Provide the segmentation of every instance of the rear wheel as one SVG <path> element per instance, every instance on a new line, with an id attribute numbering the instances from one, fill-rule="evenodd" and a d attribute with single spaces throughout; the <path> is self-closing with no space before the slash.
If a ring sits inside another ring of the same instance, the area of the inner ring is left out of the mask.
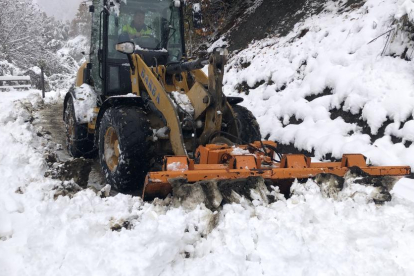
<path id="1" fill-rule="evenodd" d="M 66 142 L 68 153 L 73 157 L 77 158 L 81 157 L 90 158 L 94 157 L 96 154 L 96 149 L 94 146 L 93 138 L 93 134 L 88 133 L 88 124 L 77 124 L 76 121 L 75 111 L 72 97 L 69 97 L 64 114 L 64 119 L 66 134 Z"/>
<path id="2" fill-rule="evenodd" d="M 246 108 L 242 106 L 236 105 L 232 106 L 236 119 L 240 122 L 239 127 L 240 137 L 243 141 L 241 142 L 245 143 L 246 142 L 251 143 L 255 141 L 260 141 L 261 139 L 260 128 L 254 115 Z"/>
<path id="3" fill-rule="evenodd" d="M 129 107 L 124 106 L 120 107 L 110 108 L 104 113 L 99 129 L 99 157 L 102 169 L 109 184 L 117 190 L 121 192 L 129 192 L 142 189 L 146 175 L 149 170 L 152 157 L 152 144 L 151 140 L 152 134 L 146 115 L 143 110 L 137 107 Z"/>

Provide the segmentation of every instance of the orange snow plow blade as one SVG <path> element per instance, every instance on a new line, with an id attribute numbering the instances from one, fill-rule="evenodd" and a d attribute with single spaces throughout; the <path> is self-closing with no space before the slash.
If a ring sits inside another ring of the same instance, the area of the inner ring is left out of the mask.
<path id="1" fill-rule="evenodd" d="M 347 172 L 356 167 L 364 174 L 371 177 L 402 177 L 410 174 L 412 169 L 408 166 L 368 166 L 363 154 L 344 154 L 340 162 L 323 162 L 313 163 L 310 158 L 300 154 L 287 154 L 282 156 L 279 163 L 272 158 L 277 144 L 269 141 L 259 141 L 252 144 L 234 147 L 223 145 L 212 145 L 200 146 L 196 152 L 196 159 L 190 159 L 185 156 L 165 156 L 163 171 L 147 173 L 143 195 L 145 199 L 158 197 L 163 198 L 172 192 L 171 182 L 175 179 L 183 179 L 189 184 L 202 181 L 217 180 L 246 179 L 250 177 L 260 177 L 280 188 L 281 192 L 287 194 L 294 179 L 306 179 L 315 177 L 321 174 L 335 175 L 343 178 Z"/>

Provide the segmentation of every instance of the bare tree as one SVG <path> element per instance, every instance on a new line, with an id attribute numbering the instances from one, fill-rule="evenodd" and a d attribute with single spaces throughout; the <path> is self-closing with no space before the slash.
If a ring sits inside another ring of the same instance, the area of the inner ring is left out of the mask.
<path id="1" fill-rule="evenodd" d="M 33 4 L 31 0 L 0 0 L 0 60 L 6 60 L 23 69 L 38 65 L 43 62 L 50 71 L 55 70 L 59 70 L 68 71 L 60 63 L 59 59 L 56 55 L 56 40 L 60 38 L 64 38 L 65 29 L 63 27 L 63 23 L 58 22 L 52 18 L 48 17 L 43 13 Z"/>

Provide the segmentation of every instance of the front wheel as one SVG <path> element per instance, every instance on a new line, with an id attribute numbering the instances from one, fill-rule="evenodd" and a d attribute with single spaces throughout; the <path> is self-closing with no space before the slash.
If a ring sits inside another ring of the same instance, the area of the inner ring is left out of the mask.
<path id="1" fill-rule="evenodd" d="M 239 123 L 239 127 L 240 137 L 243 143 L 250 143 L 261 140 L 261 136 L 260 129 L 259 125 L 254 115 L 246 108 L 242 106 L 237 105 L 233 105 L 232 108 L 235 114 L 236 119 Z"/>
<path id="2" fill-rule="evenodd" d="M 94 145 L 93 138 L 93 134 L 88 133 L 88 124 L 78 124 L 76 118 L 74 105 L 72 96 L 68 100 L 64 114 L 64 120 L 66 135 L 66 142 L 68 153 L 73 157 L 77 158 L 79 157 L 92 158 L 96 156 L 96 149 Z"/>
<path id="3" fill-rule="evenodd" d="M 144 183 L 145 177 L 150 168 L 150 164 L 152 157 L 152 153 L 151 130 L 144 111 L 138 107 L 130 107 L 122 106 L 110 108 L 104 113 L 99 129 L 99 157 L 102 169 L 109 184 L 120 192 L 129 192 L 141 189 Z"/>

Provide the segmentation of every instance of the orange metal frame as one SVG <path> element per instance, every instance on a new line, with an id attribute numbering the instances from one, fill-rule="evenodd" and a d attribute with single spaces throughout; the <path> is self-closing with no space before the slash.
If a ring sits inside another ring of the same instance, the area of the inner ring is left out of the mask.
<path id="1" fill-rule="evenodd" d="M 163 171 L 157 172 L 150 172 L 147 176 L 145 183 L 144 194 L 145 197 L 166 197 L 172 190 L 169 180 L 176 178 L 186 178 L 188 183 L 194 183 L 199 181 L 216 179 L 220 180 L 227 179 L 236 179 L 245 178 L 253 176 L 260 176 L 268 180 L 274 181 L 291 179 L 304 179 L 314 177 L 321 173 L 327 173 L 336 175 L 341 177 L 345 175 L 351 167 L 358 167 L 366 173 L 372 176 L 404 176 L 411 173 L 411 168 L 408 166 L 367 166 L 365 158 L 362 154 L 344 154 L 341 162 L 324 162 L 312 163 L 310 158 L 300 154 L 291 154 L 283 155 L 280 163 L 272 162 L 269 156 L 273 156 L 274 152 L 266 147 L 266 154 L 257 150 L 261 148 L 262 144 L 276 147 L 277 143 L 266 141 L 253 143 L 252 146 L 248 145 L 238 146 L 239 149 L 225 145 L 212 145 L 200 146 L 196 152 L 196 161 L 185 156 L 166 156 Z M 238 154 L 241 149 L 243 154 Z"/>

